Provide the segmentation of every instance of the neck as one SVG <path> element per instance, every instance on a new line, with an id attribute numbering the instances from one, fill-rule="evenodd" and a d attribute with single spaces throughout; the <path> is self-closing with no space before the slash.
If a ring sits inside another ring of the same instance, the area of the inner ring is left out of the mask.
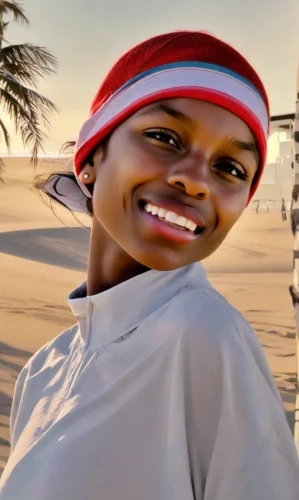
<path id="1" fill-rule="evenodd" d="M 94 217 L 92 226 L 87 276 L 87 295 L 94 295 L 106 290 L 138 275 L 149 269 L 136 261 L 123 250 L 109 235 Z"/>

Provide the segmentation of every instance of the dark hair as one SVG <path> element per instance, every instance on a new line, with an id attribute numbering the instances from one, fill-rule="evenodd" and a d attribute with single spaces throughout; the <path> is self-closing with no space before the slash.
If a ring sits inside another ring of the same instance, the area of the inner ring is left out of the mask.
<path id="1" fill-rule="evenodd" d="M 60 152 L 61 155 L 67 155 L 65 163 L 65 170 L 61 171 L 57 171 L 45 177 L 44 174 L 39 175 L 35 177 L 34 182 L 34 188 L 38 191 L 42 198 L 45 203 L 50 200 L 50 206 L 54 213 L 53 206 L 51 202 L 53 200 L 62 206 L 68 209 L 74 216 L 74 213 L 67 205 L 63 203 L 61 199 L 57 196 L 57 199 L 54 194 L 49 193 L 47 189 L 47 185 L 51 179 L 57 176 L 62 177 L 66 177 L 75 184 L 80 189 L 78 184 L 77 179 L 73 171 L 73 160 L 75 144 L 75 141 L 69 141 L 62 145 Z M 92 202 L 91 198 L 86 197 L 86 205 L 88 213 L 91 217 L 93 215 Z M 55 192 L 55 184 L 53 187 Z"/>
<path id="2" fill-rule="evenodd" d="M 74 216 L 74 213 L 61 199 L 58 195 L 57 198 L 53 194 L 49 193 L 46 187 L 50 180 L 54 177 L 67 177 L 72 182 L 81 190 L 77 180 L 77 178 L 73 170 L 73 162 L 74 152 L 76 141 L 67 141 L 62 147 L 59 154 L 69 155 L 66 159 L 66 169 L 63 171 L 58 171 L 51 174 L 45 178 L 43 175 L 36 176 L 34 180 L 34 188 L 38 190 L 41 195 L 44 195 L 49 199 L 54 201 L 68 209 Z M 107 158 L 109 140 L 111 133 L 102 142 L 103 158 Z M 88 215 L 93 216 L 92 198 L 86 197 L 86 206 Z M 100 147 L 97 145 L 91 152 L 87 158 L 85 163 L 89 163 L 92 164 L 92 160 L 96 150 Z M 91 184 L 87 186 L 92 196 L 93 192 L 93 185 Z M 51 202 L 50 204 L 53 211 L 53 208 Z M 53 186 L 55 192 L 55 183 Z M 45 198 L 42 196 L 42 197 L 45 202 Z"/>

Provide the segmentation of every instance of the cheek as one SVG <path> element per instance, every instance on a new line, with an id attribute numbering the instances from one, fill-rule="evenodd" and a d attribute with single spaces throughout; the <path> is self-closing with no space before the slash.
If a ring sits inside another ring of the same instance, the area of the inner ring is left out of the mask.
<path id="1" fill-rule="evenodd" d="M 222 193 L 222 196 L 218 197 L 217 202 L 216 200 L 218 219 L 218 225 L 223 228 L 229 230 L 237 221 L 243 213 L 246 206 L 249 194 L 249 188 L 244 188 L 234 194 L 230 193 Z"/>
<path id="2" fill-rule="evenodd" d="M 120 144 L 111 145 L 109 149 L 107 158 L 100 163 L 97 167 L 96 181 L 94 185 L 93 198 L 93 205 L 94 213 L 100 221 L 105 220 L 110 216 L 115 215 L 121 212 L 125 206 L 129 206 L 131 202 L 134 190 L 140 185 L 148 181 L 152 174 L 152 163 L 148 155 L 127 143 L 126 148 L 122 148 Z"/>
<path id="3" fill-rule="evenodd" d="M 156 161 L 151 153 L 143 148 L 129 137 L 125 140 L 112 142 L 109 146 L 108 156 L 97 168 L 97 174 L 94 189 L 94 199 L 104 196 L 109 192 L 115 200 L 121 201 L 121 196 L 125 198 L 131 195 L 135 188 L 153 179 L 163 171 L 163 165 Z"/>

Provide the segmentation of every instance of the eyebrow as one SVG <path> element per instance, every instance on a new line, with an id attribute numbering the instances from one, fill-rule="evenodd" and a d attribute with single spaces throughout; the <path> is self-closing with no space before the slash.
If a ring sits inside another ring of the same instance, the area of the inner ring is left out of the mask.
<path id="1" fill-rule="evenodd" d="M 255 143 L 251 142 L 247 142 L 236 139 L 233 139 L 232 141 L 232 145 L 238 149 L 242 151 L 251 152 L 254 156 L 258 164 L 260 159 L 258 149 Z"/>
<path id="2" fill-rule="evenodd" d="M 193 120 L 188 116 L 182 112 L 167 104 L 163 103 L 159 103 L 157 104 L 151 108 L 146 110 L 142 113 L 140 114 L 154 114 L 158 113 L 163 112 L 176 119 L 180 121 L 189 127 L 193 129 L 197 128 L 196 127 L 196 122 Z"/>
<path id="3" fill-rule="evenodd" d="M 151 108 L 145 110 L 140 115 L 147 114 L 157 114 L 163 112 L 187 125 L 189 128 L 194 129 L 197 127 L 197 123 L 184 113 L 169 105 L 165 103 L 160 102 Z M 237 149 L 242 151 L 251 152 L 254 156 L 255 160 L 259 163 L 259 152 L 257 147 L 254 142 L 248 142 L 233 138 L 228 137 L 227 140 Z"/>

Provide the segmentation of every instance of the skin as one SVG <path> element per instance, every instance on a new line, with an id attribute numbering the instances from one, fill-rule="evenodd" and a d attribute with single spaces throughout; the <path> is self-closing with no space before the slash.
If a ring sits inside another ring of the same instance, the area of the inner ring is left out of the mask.
<path id="1" fill-rule="evenodd" d="M 81 182 L 94 184 L 93 195 L 93 214 L 87 281 L 87 291 L 90 296 L 150 269 L 172 270 L 206 258 L 218 248 L 242 213 L 247 203 L 252 182 L 257 169 L 259 160 L 254 137 L 248 126 L 239 118 L 225 109 L 210 103 L 188 98 L 175 98 L 154 103 L 139 110 L 119 126 L 110 136 L 107 152 L 101 146 L 96 150 L 91 163 L 84 166 L 80 175 Z M 153 219 L 144 209 L 145 201 L 160 206 L 175 203 L 176 212 L 187 210 L 201 227 L 201 234 L 196 236 L 189 231 L 187 235 L 172 228 L 169 235 L 164 223 Z M 84 179 L 84 173 L 88 173 L 90 178 Z M 175 241 L 183 237 L 189 241 Z"/>

